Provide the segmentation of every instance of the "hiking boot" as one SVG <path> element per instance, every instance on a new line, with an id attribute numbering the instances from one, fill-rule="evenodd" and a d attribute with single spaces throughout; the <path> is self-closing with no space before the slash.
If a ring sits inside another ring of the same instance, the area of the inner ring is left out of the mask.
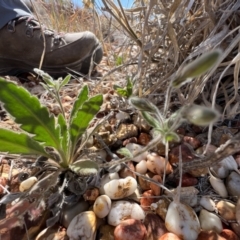
<path id="1" fill-rule="evenodd" d="M 98 64 L 102 58 L 102 49 L 98 40 L 94 34 L 88 31 L 84 32 L 76 33 L 58 34 L 42 26 L 46 44 L 44 59 L 41 69 L 54 77 L 62 76 L 72 72 L 80 72 L 86 74 L 88 73 L 91 61 L 93 59 L 94 65 Z M 44 40 L 39 22 L 32 18 L 26 17 L 21 17 L 11 21 L 5 26 L 0 31 L 0 75 L 15 75 L 24 72 L 32 72 L 34 68 L 38 68 L 40 63 L 42 54 L 44 49 Z"/>

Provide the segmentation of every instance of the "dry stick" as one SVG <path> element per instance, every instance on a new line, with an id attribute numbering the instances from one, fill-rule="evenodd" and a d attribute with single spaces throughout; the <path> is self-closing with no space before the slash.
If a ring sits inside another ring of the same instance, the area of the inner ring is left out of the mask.
<path id="1" fill-rule="evenodd" d="M 43 51 L 40 59 L 39 68 L 40 70 L 42 67 L 42 65 L 43 63 L 46 50 L 46 41 L 45 36 L 43 31 L 42 26 L 40 23 L 40 19 L 34 4 L 33 4 L 32 0 L 30 0 L 31 4 L 36 15 L 38 21 L 40 25 L 40 29 L 42 34 L 43 40 Z"/>
<path id="2" fill-rule="evenodd" d="M 240 133 L 238 134 L 237 134 L 235 138 L 229 140 L 224 144 L 223 144 L 213 153 L 200 159 L 196 159 L 190 162 L 184 163 L 182 164 L 183 166 L 182 170 L 183 172 L 184 173 L 188 171 L 193 169 L 204 168 L 210 167 L 219 162 L 225 158 L 238 152 L 239 152 L 240 146 Z M 179 176 L 179 168 L 177 168 L 174 172 L 175 177 L 176 176 Z"/>

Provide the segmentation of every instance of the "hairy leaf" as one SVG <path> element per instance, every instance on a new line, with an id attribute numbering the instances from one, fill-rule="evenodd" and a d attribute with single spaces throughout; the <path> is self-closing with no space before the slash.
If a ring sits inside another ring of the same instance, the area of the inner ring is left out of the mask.
<path id="1" fill-rule="evenodd" d="M 69 168 L 74 172 L 80 175 L 81 176 L 88 176 L 93 174 L 97 174 L 99 167 L 97 163 L 89 159 L 83 159 L 78 161 L 73 163 L 74 164 L 69 165 Z"/>
<path id="2" fill-rule="evenodd" d="M 94 117 L 100 109 L 101 106 L 103 101 L 103 96 L 101 95 L 97 95 L 84 102 L 82 106 L 78 111 L 73 119 L 70 125 L 70 137 L 72 144 L 72 148 L 74 149 L 78 141 L 87 128 L 90 122 Z"/>
<path id="3" fill-rule="evenodd" d="M 125 157 L 127 157 L 132 158 L 133 156 L 131 152 L 128 150 L 130 149 L 128 149 L 124 147 L 125 148 L 119 148 L 121 149 L 117 150 L 117 153 L 123 155 Z"/>
<path id="4" fill-rule="evenodd" d="M 67 124 L 65 119 L 62 114 L 59 114 L 58 117 L 58 125 L 59 123 L 61 138 L 60 136 L 61 143 L 61 147 L 63 152 L 66 153 L 68 152 L 68 147 L 69 147 L 68 145 L 69 137 Z"/>
<path id="5" fill-rule="evenodd" d="M 32 137 L 37 141 L 43 142 L 45 146 L 50 146 L 54 147 L 58 149 L 60 145 L 59 139 L 60 135 L 59 128 L 56 128 L 55 123 L 55 118 L 49 114 L 48 109 L 44 106 L 41 105 L 37 97 L 31 95 L 27 90 L 22 87 L 18 87 L 17 85 L 2 78 L 0 78 L 0 101 L 2 101 L 7 112 L 15 118 L 15 122 L 21 124 L 21 128 L 26 131 L 30 133 L 36 135 Z"/>
<path id="6" fill-rule="evenodd" d="M 74 103 L 71 113 L 71 117 L 70 122 L 72 119 L 75 115 L 78 110 L 88 98 L 88 95 L 89 91 L 87 85 L 85 85 L 81 90 L 77 98 Z"/>
<path id="7" fill-rule="evenodd" d="M 149 112 L 156 113 L 156 109 L 155 105 L 150 102 L 149 100 L 142 98 L 141 98 L 134 96 L 129 99 L 130 103 L 136 108 L 141 111 L 145 111 Z"/>
<path id="8" fill-rule="evenodd" d="M 143 111 L 141 112 L 144 119 L 149 125 L 155 128 L 161 128 L 161 126 L 158 120 L 150 115 L 148 112 Z"/>
<path id="9" fill-rule="evenodd" d="M 67 84 L 68 84 L 69 80 L 70 82 L 71 76 L 70 74 L 68 75 L 64 78 L 60 84 L 60 88 L 61 88 Z"/>
<path id="10" fill-rule="evenodd" d="M 16 133 L 12 131 L 5 129 L 0 129 L 0 152 L 7 152 L 11 154 L 32 154 L 48 156 L 43 147 L 38 142 L 34 141 L 31 137 L 24 133 Z"/>

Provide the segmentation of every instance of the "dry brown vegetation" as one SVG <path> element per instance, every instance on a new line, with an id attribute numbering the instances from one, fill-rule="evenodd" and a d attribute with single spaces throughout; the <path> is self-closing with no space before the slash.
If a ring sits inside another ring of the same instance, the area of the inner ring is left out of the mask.
<path id="1" fill-rule="evenodd" d="M 160 110 L 163 110 L 169 84 L 185 65 L 214 48 L 220 48 L 222 52 L 221 61 L 212 70 L 177 89 L 173 90 L 168 108 L 169 113 L 176 111 L 182 106 L 193 103 L 215 108 L 221 113 L 221 117 L 209 133 L 213 144 L 219 147 L 217 153 L 199 158 L 189 163 L 184 163 L 184 171 L 211 166 L 218 162 L 222 159 L 239 151 L 240 143 L 239 131 L 240 121 L 240 101 L 239 81 L 240 59 L 239 51 L 240 33 L 240 0 L 215 0 L 211 1 L 205 0 L 136 0 L 131 9 L 123 9 L 119 0 L 115 3 L 111 0 L 102 0 L 103 7 L 94 6 L 85 1 L 85 8 L 76 8 L 70 4 L 64 5 L 62 1 L 54 1 L 34 0 L 34 8 L 38 17 L 48 27 L 60 31 L 68 32 L 89 30 L 95 33 L 102 43 L 104 50 L 104 57 L 97 69 L 103 74 L 96 81 L 89 81 L 89 86 L 93 93 L 104 93 L 106 100 L 113 92 L 113 84 L 125 86 L 129 76 L 134 83 L 134 94 L 142 97 L 146 97 L 158 106 Z M 208 129 L 200 129 L 184 125 L 186 132 L 194 136 L 198 135 L 197 139 L 203 145 L 208 142 Z M 205 176 L 197 186 L 200 191 L 199 197 L 204 194 L 211 195 L 218 200 L 222 198 L 214 192 L 208 181 L 208 176 Z M 66 112 L 74 100 L 77 85 L 71 84 L 61 93 L 66 105 Z M 111 102 L 106 111 L 113 112 L 120 108 L 120 103 Z M 54 109 L 55 104 L 45 99 L 46 104 L 52 113 L 57 114 L 59 109 Z M 179 173 L 175 172 L 168 179 L 169 183 Z M 75 82 L 82 84 L 86 79 L 81 79 Z M 225 141 L 221 138 L 223 134 L 228 134 Z M 236 203 L 236 198 L 230 197 L 229 199 Z M 194 153 L 193 159 L 198 155 Z M 115 109 L 111 108 L 115 103 Z"/>

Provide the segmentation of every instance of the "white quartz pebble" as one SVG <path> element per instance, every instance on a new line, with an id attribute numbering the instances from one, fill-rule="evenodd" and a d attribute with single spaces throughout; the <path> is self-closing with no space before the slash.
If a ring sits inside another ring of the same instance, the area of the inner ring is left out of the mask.
<path id="1" fill-rule="evenodd" d="M 83 212 L 74 217 L 67 229 L 67 234 L 70 239 L 71 240 L 80 240 L 78 239 L 85 240 L 95 240 L 97 224 L 97 219 L 95 213 L 92 211 L 85 211 L 87 212 Z"/>
<path id="2" fill-rule="evenodd" d="M 148 169 L 147 168 L 147 164 L 146 160 L 141 160 L 140 162 L 136 164 L 135 168 L 137 173 L 144 174 L 146 173 Z"/>
<path id="3" fill-rule="evenodd" d="M 135 191 L 137 187 L 137 182 L 134 178 L 129 176 L 123 179 L 118 179 L 112 180 L 104 185 L 103 187 L 105 194 L 111 198 L 112 199 L 120 199 L 128 196 L 135 192 Z"/>
<path id="4" fill-rule="evenodd" d="M 153 153 L 149 153 L 147 156 L 147 166 L 148 170 L 155 174 L 162 175 L 164 173 L 165 163 L 166 165 L 166 174 L 168 174 L 172 172 L 172 166 L 168 163 L 170 162 L 166 162 L 166 159 L 164 157 L 157 155 L 159 154 Z"/>
<path id="5" fill-rule="evenodd" d="M 36 177 L 32 176 L 34 177 L 29 177 L 29 178 L 21 182 L 19 188 L 20 192 L 23 192 L 29 189 L 38 181 Z"/>
<path id="6" fill-rule="evenodd" d="M 143 146 L 133 143 L 128 143 L 126 146 L 127 149 L 134 155 L 141 151 L 143 147 Z M 146 151 L 142 153 L 138 156 L 133 158 L 132 161 L 139 162 L 142 160 L 145 160 L 147 157 L 148 152 Z"/>
<path id="7" fill-rule="evenodd" d="M 98 197 L 95 201 L 93 206 L 93 210 L 97 217 L 102 218 L 106 217 L 110 211 L 111 207 L 111 199 L 106 195 L 102 195 Z"/>
<path id="8" fill-rule="evenodd" d="M 127 219 L 131 219 L 142 220 L 145 218 L 145 214 L 142 208 L 137 203 L 133 203 L 126 201 L 115 201 L 117 202 L 113 202 L 112 205 L 110 212 L 108 215 L 108 224 L 114 226 L 116 226 L 122 222 L 120 221 L 123 221 Z"/>
<path id="9" fill-rule="evenodd" d="M 114 179 L 119 179 L 119 174 L 117 173 L 109 173 L 104 175 L 103 175 L 101 179 L 100 187 L 99 188 L 100 194 L 104 195 L 105 193 L 104 188 L 103 188 L 105 184 Z"/>

